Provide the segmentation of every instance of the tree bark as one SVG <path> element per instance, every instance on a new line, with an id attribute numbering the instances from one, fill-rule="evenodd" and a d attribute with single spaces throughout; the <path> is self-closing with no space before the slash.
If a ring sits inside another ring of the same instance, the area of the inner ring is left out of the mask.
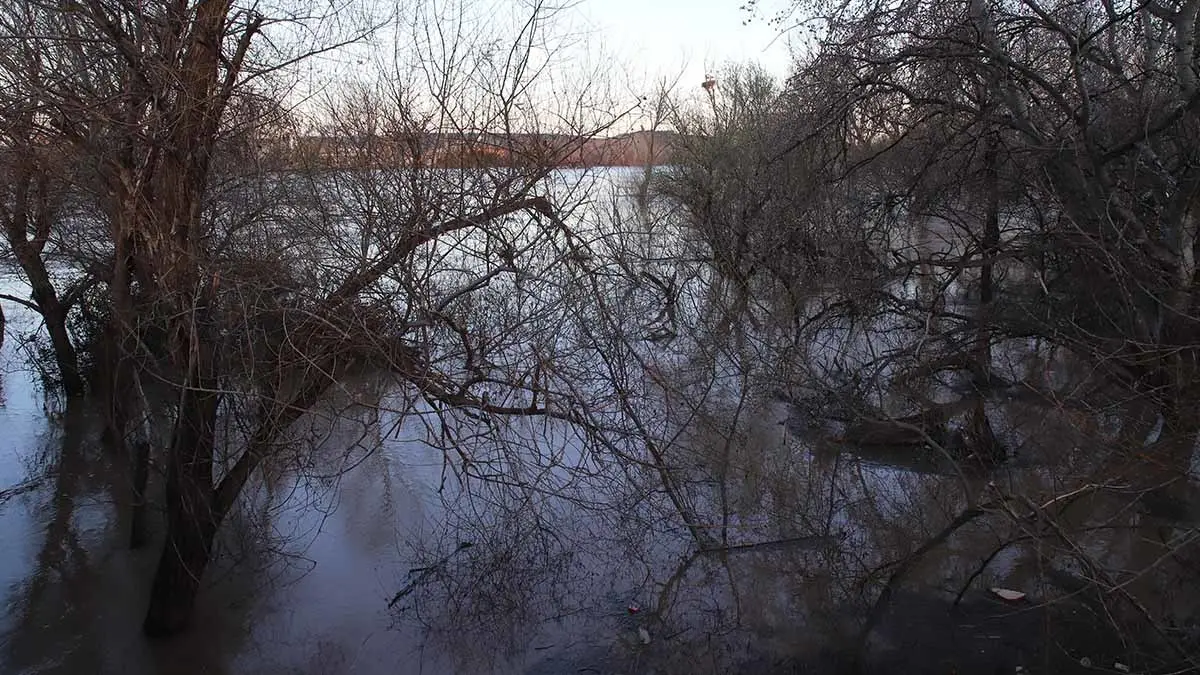
<path id="1" fill-rule="evenodd" d="M 979 303 L 976 315 L 976 357 L 973 377 L 975 386 L 980 395 L 972 412 L 971 433 L 977 457 L 989 459 L 1003 459 L 1005 452 L 996 438 L 987 416 L 983 394 L 990 387 L 992 358 L 991 345 L 991 315 L 995 298 L 994 277 L 994 260 L 1000 241 L 999 212 L 999 134 L 993 130 L 987 134 L 984 140 L 984 187 L 986 199 L 983 230 L 979 290 Z"/>
<path id="2" fill-rule="evenodd" d="M 178 360 L 187 374 L 181 394 L 178 417 L 167 462 L 167 537 L 153 583 L 148 611 L 143 626 L 146 636 L 165 637 L 184 631 L 189 624 L 202 577 L 211 555 L 214 538 L 225 512 L 216 507 L 213 479 L 213 465 L 216 418 L 220 400 L 213 371 L 214 363 L 212 348 L 196 324 L 177 327 L 176 355 L 187 354 Z"/>
<path id="3" fill-rule="evenodd" d="M 18 261 L 30 284 L 32 298 L 43 318 L 50 340 L 63 391 L 68 397 L 81 396 L 86 389 L 79 369 L 77 354 L 66 325 L 67 309 L 62 304 L 40 254 L 30 242 L 18 240 L 15 232 L 9 232 L 9 239 Z"/>
<path id="4" fill-rule="evenodd" d="M 42 314 L 51 343 L 63 391 L 70 398 L 81 396 L 85 393 L 84 383 L 79 369 L 77 353 L 70 338 L 66 323 L 66 310 L 60 302 L 47 276 L 44 285 L 38 284 L 33 286 L 33 298 L 42 310 Z"/>
<path id="5" fill-rule="evenodd" d="M 149 469 L 150 443 L 145 439 L 139 439 L 134 443 L 133 464 L 133 479 L 131 489 L 130 549 L 137 549 L 143 546 L 147 539 L 146 516 L 146 490 L 148 481 Z"/>
<path id="6" fill-rule="evenodd" d="M 175 486 L 180 495 L 175 498 L 168 498 L 168 533 L 167 540 L 154 577 L 149 606 L 143 625 L 143 631 L 149 637 L 167 637 L 184 631 L 190 623 L 203 574 L 208 564 L 217 527 L 214 514 L 210 512 L 208 501 L 182 497 L 182 492 L 191 490 Z M 192 506 L 198 508 L 196 513 L 188 513 L 186 509 Z"/>

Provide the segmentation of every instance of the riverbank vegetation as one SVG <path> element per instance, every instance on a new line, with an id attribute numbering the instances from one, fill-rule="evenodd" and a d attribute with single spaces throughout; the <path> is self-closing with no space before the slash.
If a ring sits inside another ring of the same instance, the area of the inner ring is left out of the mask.
<path id="1" fill-rule="evenodd" d="M 447 538 L 387 607 L 446 589 L 504 588 L 505 565 L 571 568 L 574 518 L 599 513 L 630 558 L 681 561 L 650 591 L 664 633 L 679 585 L 706 565 L 723 566 L 740 617 L 737 556 L 761 555 L 790 591 L 760 601 L 807 622 L 821 646 L 775 665 L 831 656 L 836 668 L 872 670 L 889 649 L 881 637 L 899 603 L 1037 600 L 1046 631 L 1017 666 L 1057 672 L 1098 647 L 1080 635 L 1105 635 L 1106 661 L 1160 673 L 1200 667 L 1200 557 L 1195 441 L 1200 433 L 1200 243 L 1200 2 L 798 2 L 780 16 L 814 35 L 783 83 L 748 65 L 730 66 L 699 87 L 624 103 L 601 72 L 565 84 L 554 68 L 571 35 L 555 31 L 563 8 L 496 5 L 485 25 L 464 9 L 421 5 L 404 16 L 381 17 L 361 8 L 182 2 L 17 0 L 0 9 L 0 214 L 4 257 L 29 292 L 0 294 L 7 309 L 34 313 L 41 323 L 22 337 L 52 399 L 97 407 L 105 456 L 123 470 L 129 546 L 162 545 L 142 629 L 155 638 L 184 631 L 227 523 L 298 474 L 335 484 L 412 424 L 443 458 L 442 484 L 486 485 L 486 514 L 446 516 L 471 538 Z M 387 39 L 395 47 L 376 75 L 295 102 L 295 64 Z M 654 160 L 617 176 L 595 165 L 626 164 L 631 156 Z M 511 578 L 510 608 L 538 591 Z M 636 119 L 649 130 L 619 134 Z"/>

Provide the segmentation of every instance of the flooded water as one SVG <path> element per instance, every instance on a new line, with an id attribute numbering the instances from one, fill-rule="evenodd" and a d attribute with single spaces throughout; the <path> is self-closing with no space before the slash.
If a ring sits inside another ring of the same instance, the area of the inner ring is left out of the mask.
<path id="1" fill-rule="evenodd" d="M 10 304 L 0 363 L 0 545 L 0 673 L 362 673 L 557 673 L 836 672 L 857 666 L 867 672 L 1091 672 L 1090 664 L 1111 670 L 1136 648 L 1140 632 L 1119 633 L 1105 602 L 1069 585 L 1084 577 L 1108 574 L 1125 589 L 1147 582 L 1176 583 L 1173 593 L 1138 592 L 1179 606 L 1154 609 L 1156 616 L 1195 621 L 1196 588 L 1164 573 L 1188 568 L 1189 560 L 1160 560 L 1197 532 L 1193 524 L 1149 518 L 1130 506 L 1129 483 L 1091 481 L 1108 455 L 1094 448 L 1146 433 L 1146 421 L 1105 426 L 1099 415 L 1003 403 L 990 414 L 1013 452 L 1004 465 L 967 470 L 928 449 L 840 447 L 803 406 L 750 376 L 785 357 L 750 338 L 702 354 L 689 344 L 635 365 L 642 399 L 619 415 L 617 402 L 590 412 L 612 427 L 637 421 L 641 445 L 583 436 L 566 422 L 518 419 L 494 437 L 459 443 L 471 424 L 439 417 L 385 380 L 350 382 L 310 417 L 305 450 L 271 465 L 224 525 L 220 556 L 206 573 L 193 629 L 170 642 L 148 642 L 139 632 L 162 532 L 144 550 L 128 550 L 127 469 L 98 446 L 98 416 L 83 403 L 68 407 L 44 395 L 22 338 L 37 327 L 29 310 Z M 1049 510 L 1064 495 L 1077 495 L 1081 513 L 1060 513 L 1059 537 L 1005 494 Z M 991 588 L 1019 589 L 1023 600 L 1003 600 Z M 1119 572 L 1153 568 L 1145 578 Z M 10 275 L 5 292 L 23 292 Z M 830 328 L 830 341 L 851 339 Z"/>

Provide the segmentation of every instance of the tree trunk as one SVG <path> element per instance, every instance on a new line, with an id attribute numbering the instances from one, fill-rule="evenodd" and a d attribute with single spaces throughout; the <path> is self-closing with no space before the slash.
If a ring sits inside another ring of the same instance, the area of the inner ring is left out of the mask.
<path id="1" fill-rule="evenodd" d="M 174 443 L 168 458 L 167 513 L 167 537 L 153 583 L 149 607 L 143 627 L 145 634 L 152 637 L 164 637 L 183 631 L 190 621 L 201 579 L 210 557 L 214 537 L 222 516 L 214 507 L 212 476 L 213 422 L 215 418 L 217 395 L 206 392 L 186 392 Z"/>
<path id="2" fill-rule="evenodd" d="M 69 397 L 81 396 L 84 392 L 84 383 L 79 370 L 77 354 L 66 326 L 66 309 L 61 303 L 41 257 L 26 244 L 15 247 L 19 262 L 31 285 L 32 297 L 42 316 L 50 339 L 63 391 Z"/>
<path id="3" fill-rule="evenodd" d="M 108 394 L 108 418 L 105 433 L 111 436 L 112 455 L 130 463 L 130 531 L 129 548 L 134 549 L 140 548 L 147 541 L 146 514 L 147 503 L 146 492 L 149 476 L 152 433 L 148 417 L 152 413 L 134 370 L 134 365 L 123 349 L 118 347 L 112 360 L 115 364 Z M 141 418 L 140 428 L 134 427 L 131 431 L 131 425 L 139 414 Z M 134 437 L 132 443 L 128 442 L 130 436 Z"/>
<path id="4" fill-rule="evenodd" d="M 166 500 L 167 508 L 167 537 L 154 580 L 143 630 L 149 637 L 165 637 L 184 631 L 189 623 L 202 577 L 210 558 L 214 537 L 226 510 L 217 508 L 213 480 L 213 458 L 216 418 L 220 397 L 212 374 L 213 363 L 212 346 L 198 335 L 195 326 L 187 326 L 175 332 L 180 336 L 175 348 L 190 354 L 176 362 L 183 362 L 188 373 L 181 395 L 179 411 L 172 444 L 167 458 L 168 476 Z"/>
<path id="5" fill-rule="evenodd" d="M 148 481 L 150 445 L 147 439 L 140 439 L 134 443 L 133 468 L 133 478 L 131 496 L 130 549 L 137 549 L 143 546 L 147 541 L 146 522 L 146 490 Z"/>
<path id="6" fill-rule="evenodd" d="M 994 260 L 1000 241 L 999 214 L 999 178 L 998 171 L 999 139 L 997 133 L 993 131 L 987 134 L 983 155 L 984 167 L 984 186 L 986 198 L 982 244 L 979 290 L 979 304 L 976 315 L 975 369 L 972 377 L 979 396 L 971 415 L 970 432 L 977 456 L 984 459 L 1003 459 L 1004 452 L 994 433 L 987 417 L 983 394 L 990 388 L 992 354 L 990 346 L 992 305 L 995 299 L 994 278 Z"/>
<path id="7" fill-rule="evenodd" d="M 976 315 L 976 370 L 974 376 L 981 389 L 988 382 L 991 368 L 990 327 L 992 306 L 995 298 L 994 279 L 994 261 L 1000 238 L 999 223 L 998 137 L 994 131 L 987 135 L 983 152 L 984 170 L 985 209 L 981 248 L 979 291 L 979 302 Z"/>
<path id="8" fill-rule="evenodd" d="M 138 337 L 134 328 L 139 316 L 130 293 L 129 269 L 131 262 L 126 253 L 128 242 L 119 238 L 114 256 L 113 281 L 109 284 L 112 295 L 112 314 L 105 339 L 102 359 L 107 368 L 105 436 L 113 456 L 131 462 L 129 548 L 136 549 L 144 545 L 147 539 L 146 516 L 146 490 L 148 482 L 152 431 L 148 420 L 152 412 L 138 375 L 138 366 L 133 356 L 138 348 Z M 130 447 L 129 439 L 131 422 L 139 412 L 143 416 L 142 428 Z"/>
<path id="9" fill-rule="evenodd" d="M 43 302 L 38 299 L 36 290 L 34 294 L 35 300 L 43 309 L 43 318 L 50 338 L 63 391 L 69 397 L 79 397 L 85 393 L 85 386 L 79 369 L 77 355 L 66 326 L 66 312 L 56 298 Z"/>
<path id="10" fill-rule="evenodd" d="M 198 505 L 204 515 L 186 513 L 182 507 L 182 500 L 178 494 L 168 497 L 168 537 L 154 577 L 148 610 L 143 625 L 143 631 L 149 637 L 167 637 L 184 631 L 190 623 L 202 576 L 209 561 L 217 525 L 207 503 Z"/>

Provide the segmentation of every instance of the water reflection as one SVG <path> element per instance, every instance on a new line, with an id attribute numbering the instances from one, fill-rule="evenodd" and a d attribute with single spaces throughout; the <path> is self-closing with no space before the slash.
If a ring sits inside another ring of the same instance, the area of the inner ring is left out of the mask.
<path id="1" fill-rule="evenodd" d="M 92 564 L 87 548 L 81 543 L 82 538 L 93 533 L 98 522 L 102 528 L 106 515 L 89 513 L 88 495 L 94 494 L 94 486 L 88 484 L 96 472 L 88 470 L 89 459 L 86 455 L 87 421 L 83 411 L 71 407 L 60 417 L 61 428 L 47 437 L 43 452 L 59 450 L 51 475 L 45 477 L 47 484 L 46 501 L 36 509 L 43 532 L 44 540 L 34 562 L 32 575 L 25 580 L 18 599 L 9 606 L 17 611 L 9 614 L 18 618 L 12 632 L 19 634 L 34 634 L 33 629 L 56 625 L 80 637 L 65 655 L 55 646 L 41 645 L 29 640 L 10 640 L 8 662 L 21 668 L 32 668 L 45 663 L 78 655 L 82 663 L 97 662 L 95 636 L 87 628 L 91 613 L 93 588 L 87 571 Z"/>
<path id="2" fill-rule="evenodd" d="M 940 527 L 937 514 L 953 513 L 960 488 L 957 477 L 910 473 L 837 453 L 816 463 L 811 445 L 779 430 L 786 412 L 764 405 L 740 440 L 722 454 L 730 551 L 695 553 L 668 500 L 648 480 L 588 486 L 590 500 L 553 500 L 523 484 L 443 480 L 441 450 L 421 442 L 420 425 L 406 424 L 377 450 L 350 459 L 359 466 L 342 476 L 336 489 L 286 471 L 231 518 L 222 542 L 226 553 L 207 577 L 194 631 L 171 643 L 150 647 L 137 632 L 154 557 L 127 551 L 118 505 L 121 472 L 97 454 L 94 417 L 84 408 L 68 408 L 50 422 L 28 464 L 44 469 L 45 487 L 3 507 L 2 526 L 32 548 L 26 576 L 10 588 L 1 656 L 5 672 L 217 673 L 570 672 L 832 672 L 841 665 L 872 602 L 872 571 L 905 553 Z M 989 527 L 966 528 L 910 574 L 914 585 L 894 597 L 871 638 L 881 673 L 902 665 L 907 672 L 1013 672 L 1017 665 L 1054 664 L 1047 672 L 1067 672 L 1085 646 L 1096 659 L 1110 658 L 1091 631 L 1095 624 L 1054 608 L 1010 607 L 979 589 L 1000 582 L 1034 591 L 1035 563 L 1020 552 L 995 558 L 981 583 L 955 608 L 949 596 L 917 591 L 929 585 L 957 593 L 983 556 L 1010 536 Z M 381 423 L 365 411 L 339 418 L 340 433 L 323 435 L 333 447 L 347 447 Z M 701 513 L 720 514 L 711 479 L 690 483 Z M 1029 489 L 1043 475 L 1032 469 L 1016 479 Z M 389 611 L 387 602 L 411 587 Z M 693 447 L 693 463 L 708 456 Z"/>
<path id="3" fill-rule="evenodd" d="M 97 416 L 81 405 L 72 405 L 53 417 L 37 451 L 49 458 L 42 486 L 26 503 L 1 514 L 7 544 L 36 548 L 24 578 L 5 589 L 9 623 L 4 626 L 1 660 L 7 672 L 189 672 L 224 673 L 229 652 L 211 647 L 213 638 L 237 638 L 240 630 L 223 630 L 192 636 L 171 648 L 150 648 L 135 632 L 147 598 L 147 580 L 153 571 L 153 556 L 145 552 L 134 553 L 123 549 L 127 524 L 119 515 L 114 494 L 119 472 L 99 449 Z M 206 625 L 238 625 L 237 609 L 233 604 L 202 609 L 201 626 L 219 616 L 220 622 Z M 191 670 L 181 670 L 176 663 L 185 656 Z M 10 536 L 23 534 L 25 542 Z M 227 643 L 236 652 L 237 643 Z"/>
<path id="4" fill-rule="evenodd" d="M 221 532 L 222 557 L 207 570 L 193 631 L 167 644 L 149 645 L 138 632 L 155 555 L 126 550 L 122 464 L 99 454 L 94 417 L 82 406 L 49 414 L 31 375 L 13 367 L 16 340 L 5 342 L 0 486 L 31 486 L 0 505 L 6 615 L 0 627 L 0 670 L 7 672 L 198 673 L 753 672 L 832 672 L 852 664 L 868 620 L 871 659 L 861 665 L 879 672 L 1070 672 L 1085 657 L 1107 665 L 1133 650 L 1143 628 L 1120 621 L 1121 637 L 1104 633 L 1113 603 L 1088 581 L 1179 605 L 1151 608 L 1155 616 L 1194 617 L 1195 580 L 1188 581 L 1187 543 L 1197 530 L 1172 518 L 1171 490 L 1153 491 L 1155 477 L 1122 472 L 1100 448 L 1157 452 L 1174 466 L 1192 449 L 1177 440 L 1142 448 L 1151 420 L 1122 411 L 1117 425 L 1103 424 L 1104 411 L 990 398 L 988 414 L 1014 456 L 1000 465 L 969 467 L 918 446 L 866 448 L 843 442 L 813 414 L 773 400 L 770 367 L 788 360 L 759 336 L 739 334 L 706 351 L 685 336 L 664 349 L 638 403 L 661 458 L 633 444 L 619 446 L 621 461 L 591 455 L 562 424 L 515 422 L 498 438 L 472 446 L 469 463 L 437 435 L 439 420 L 377 382 L 356 382 L 306 420 L 302 450 L 265 468 L 261 489 L 250 490 Z M 824 335 L 834 347 L 805 347 L 812 362 L 844 358 L 876 334 L 903 341 L 895 326 L 875 325 L 862 332 L 832 327 Z M 1031 372 L 1044 371 L 1035 346 L 1012 346 L 1012 362 Z M 855 392 L 880 410 L 905 406 L 885 392 Z M 970 503 L 990 509 L 936 541 Z M 1020 588 L 1031 601 L 1006 604 L 987 589 Z M 900 568 L 905 572 L 883 605 L 875 600 Z M 11 313 L 9 329 L 31 319 Z M 698 539 L 721 550 L 697 552 Z"/>

